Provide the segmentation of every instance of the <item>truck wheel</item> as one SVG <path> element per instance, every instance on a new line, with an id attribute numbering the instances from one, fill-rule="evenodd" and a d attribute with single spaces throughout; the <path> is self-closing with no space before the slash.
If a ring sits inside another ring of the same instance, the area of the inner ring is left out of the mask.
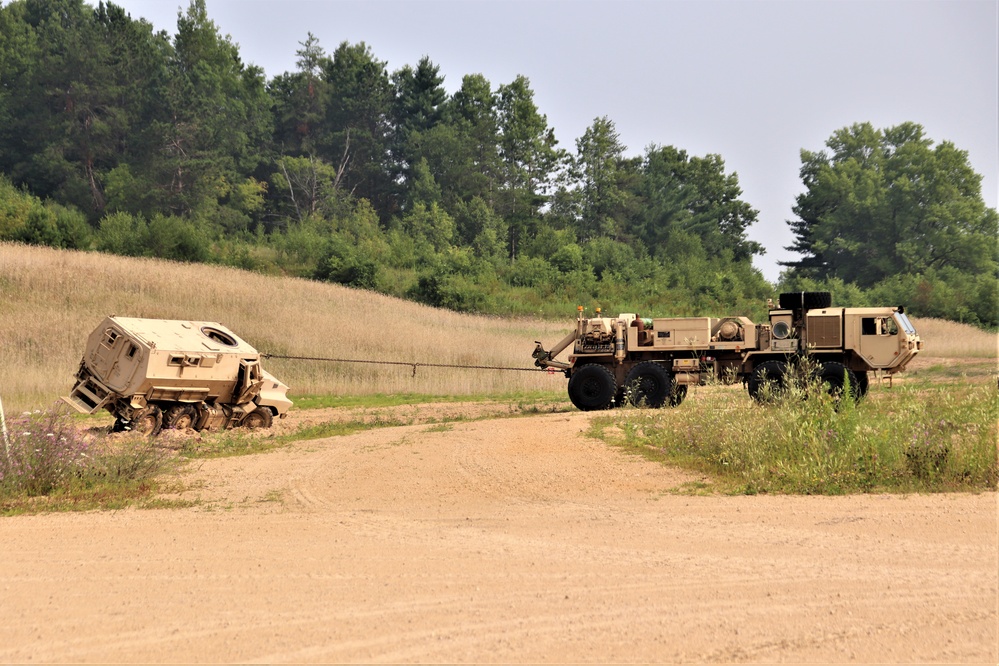
<path id="1" fill-rule="evenodd" d="M 805 309 L 803 310 L 829 308 L 832 304 L 831 292 L 791 292 L 779 294 L 779 305 L 781 309 Z"/>
<path id="2" fill-rule="evenodd" d="M 755 368 L 748 382 L 748 391 L 750 396 L 759 403 L 767 402 L 778 396 L 786 389 L 787 381 L 787 365 L 784 361 L 770 360 L 762 363 Z"/>
<path id="3" fill-rule="evenodd" d="M 824 386 L 826 391 L 836 399 L 842 398 L 846 388 L 845 383 L 848 378 L 852 395 L 855 400 L 859 399 L 858 381 L 854 373 L 841 363 L 835 362 L 825 362 L 818 369 L 815 374 L 816 379 Z"/>
<path id="4" fill-rule="evenodd" d="M 636 406 L 644 405 L 653 408 L 659 408 L 668 403 L 674 405 L 675 396 L 673 379 L 670 374 L 661 364 L 647 361 L 637 364 L 628 374 L 625 381 L 631 403 Z"/>
<path id="5" fill-rule="evenodd" d="M 149 405 L 144 409 L 130 423 L 130 429 L 144 436 L 155 436 L 159 434 L 163 425 L 163 413 L 159 406 L 155 405 Z"/>
<path id="6" fill-rule="evenodd" d="M 193 405 L 185 404 L 171 406 L 165 413 L 163 419 L 163 427 L 169 429 L 188 429 L 193 428 L 196 422 L 196 412 Z"/>
<path id="7" fill-rule="evenodd" d="M 603 410 L 610 408 L 617 391 L 616 382 L 611 372 L 603 366 L 596 364 L 587 364 L 575 371 L 570 378 L 568 385 L 569 398 L 576 407 L 583 411 Z"/>
<path id="8" fill-rule="evenodd" d="M 244 418 L 241 425 L 249 429 L 269 428 L 272 424 L 273 416 L 272 412 L 267 407 L 258 407 Z"/>

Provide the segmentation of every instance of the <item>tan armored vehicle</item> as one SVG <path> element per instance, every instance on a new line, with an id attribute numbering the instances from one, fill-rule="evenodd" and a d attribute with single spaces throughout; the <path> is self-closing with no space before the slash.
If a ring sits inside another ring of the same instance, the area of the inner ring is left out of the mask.
<path id="1" fill-rule="evenodd" d="M 283 417 L 293 403 L 287 398 L 287 386 L 262 369 L 258 351 L 219 323 L 131 318 L 111 316 L 103 321 L 89 337 L 72 392 L 62 399 L 81 412 L 93 414 L 104 408 L 116 417 L 114 430 L 134 430 L 155 436 L 162 428 L 222 429 L 239 426 L 254 428 L 270 427 L 274 416 Z"/>
<path id="2" fill-rule="evenodd" d="M 870 371 L 890 375 L 902 371 L 921 349 L 921 340 L 901 307 L 857 308 L 833 308 L 829 292 L 781 293 L 778 306 L 770 310 L 768 323 L 758 325 L 744 317 L 711 318 L 707 317 L 642 319 L 635 314 L 622 314 L 615 318 L 600 317 L 584 318 L 581 307 L 575 329 L 549 351 L 538 342 L 533 355 L 537 367 L 562 369 L 569 380 L 568 391 L 572 403 L 582 410 L 600 410 L 622 404 L 625 400 L 654 407 L 681 404 L 689 386 L 703 384 L 713 377 L 726 382 L 743 381 L 751 397 L 762 402 L 772 393 L 763 387 L 786 388 L 791 364 L 807 354 L 815 366 L 815 373 L 831 392 L 843 393 L 847 385 L 856 399 L 867 393 Z M 566 363 L 554 358 L 571 345 L 573 350 Z"/>

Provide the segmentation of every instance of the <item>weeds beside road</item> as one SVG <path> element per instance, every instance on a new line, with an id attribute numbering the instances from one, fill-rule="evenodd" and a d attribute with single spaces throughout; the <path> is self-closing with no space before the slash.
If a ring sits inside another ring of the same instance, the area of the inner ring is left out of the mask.
<path id="1" fill-rule="evenodd" d="M 47 410 L 24 414 L 8 421 L 8 438 L 0 446 L 0 515 L 41 510 L 54 511 L 122 508 L 150 499 L 158 477 L 174 467 L 173 457 L 153 441 L 130 433 L 109 437 L 105 434 L 84 429 L 70 416 L 65 406 L 57 406 Z"/>
<path id="2" fill-rule="evenodd" d="M 929 385 L 907 384 L 890 389 L 875 389 L 857 405 L 848 400 L 837 402 L 821 391 L 803 397 L 793 393 L 779 398 L 774 405 L 759 405 L 747 400 L 733 400 L 731 388 L 711 387 L 700 389 L 675 410 L 634 410 L 625 419 L 603 417 L 594 422 L 598 435 L 613 424 L 620 432 L 606 438 L 631 451 L 704 474 L 706 480 L 689 488 L 693 491 L 743 493 L 838 494 L 877 492 L 924 492 L 996 490 L 998 473 L 997 454 L 999 394 L 993 384 L 954 383 Z"/>
<path id="3" fill-rule="evenodd" d="M 849 401 L 835 402 L 824 392 L 788 396 L 770 405 L 757 405 L 734 387 L 697 387 L 679 408 L 658 410 L 626 408 L 594 418 L 593 433 L 627 450 L 704 475 L 704 480 L 684 487 L 685 492 L 827 494 L 996 490 L 999 473 L 996 444 L 999 397 L 992 383 L 915 383 L 891 388 L 873 387 L 866 399 L 856 405 Z M 295 423 L 267 432 L 227 431 L 216 433 L 168 432 L 149 441 L 131 433 L 107 434 L 103 428 L 83 426 L 62 408 L 22 416 L 10 421 L 10 448 L 0 450 L 0 514 L 61 510 L 113 509 L 128 506 L 164 506 L 155 498 L 173 478 L 169 473 L 186 460 L 260 453 L 299 441 L 340 436 L 369 429 L 422 423 L 435 424 L 566 410 L 569 404 L 544 403 L 536 396 L 520 395 L 500 401 L 452 403 L 456 411 L 445 414 L 440 405 L 427 409 L 418 403 L 430 401 L 428 396 L 376 397 L 370 407 L 352 400 L 347 407 L 336 407 L 321 397 L 301 401 L 311 406 Z"/>

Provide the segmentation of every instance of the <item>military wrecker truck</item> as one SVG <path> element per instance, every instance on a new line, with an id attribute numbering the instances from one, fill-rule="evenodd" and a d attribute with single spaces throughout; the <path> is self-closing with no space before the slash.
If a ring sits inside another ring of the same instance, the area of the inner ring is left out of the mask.
<path id="1" fill-rule="evenodd" d="M 292 403 L 287 397 L 288 387 L 263 369 L 260 364 L 260 353 L 230 330 L 219 323 L 118 317 L 111 315 L 90 334 L 72 393 L 62 399 L 80 412 L 91 414 L 103 409 L 115 416 L 114 431 L 132 430 L 155 436 L 163 428 L 222 429 L 239 426 L 254 428 L 270 427 L 275 416 L 284 417 Z"/>
<path id="2" fill-rule="evenodd" d="M 903 370 L 923 346 L 903 307 L 850 308 L 832 307 L 829 292 L 781 293 L 777 307 L 771 305 L 768 324 L 756 324 L 744 317 L 641 318 L 635 314 L 620 314 L 617 318 L 601 317 L 584 318 L 581 306 L 575 329 L 548 351 L 537 341 L 533 356 L 537 367 L 559 369 L 567 376 L 570 401 L 581 410 L 607 409 L 625 403 L 655 407 L 680 405 L 690 385 L 702 385 L 713 378 L 726 383 L 743 382 L 752 398 L 762 402 L 789 385 L 792 365 L 807 354 L 814 373 L 830 392 L 842 395 L 847 387 L 856 400 L 867 393 L 871 371 L 890 376 Z M 572 345 L 567 363 L 555 358 Z"/>

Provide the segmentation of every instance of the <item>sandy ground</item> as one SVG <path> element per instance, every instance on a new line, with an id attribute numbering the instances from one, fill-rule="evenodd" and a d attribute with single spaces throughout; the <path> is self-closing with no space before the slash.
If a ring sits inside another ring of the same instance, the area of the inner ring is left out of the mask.
<path id="1" fill-rule="evenodd" d="M 183 474 L 184 497 L 202 502 L 190 509 L 29 516 L 0 519 L 0 662 L 790 662 L 999 663 L 997 494 L 913 496 L 785 497 L 682 496 L 669 491 L 690 478 L 585 437 L 589 415 L 566 413 L 435 426 L 413 425 L 309 442 L 261 455 L 193 462 Z"/>

